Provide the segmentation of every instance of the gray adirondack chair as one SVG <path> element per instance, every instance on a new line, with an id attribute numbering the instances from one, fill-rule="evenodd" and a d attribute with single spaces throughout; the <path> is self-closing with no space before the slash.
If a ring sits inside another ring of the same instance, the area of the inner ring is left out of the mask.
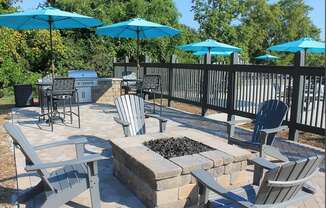
<path id="1" fill-rule="evenodd" d="M 19 147 L 26 159 L 25 171 L 35 171 L 42 180 L 35 186 L 24 191 L 18 198 L 18 202 L 26 204 L 29 207 L 34 207 L 55 208 L 63 205 L 86 190 L 90 188 L 91 201 L 92 207 L 100 207 L 99 181 L 98 176 L 97 160 L 108 159 L 108 158 L 98 154 L 87 155 L 83 155 L 84 151 L 84 146 L 87 142 L 86 138 L 77 138 L 73 140 L 69 140 L 33 147 L 28 141 L 18 126 L 7 122 L 4 127 L 13 140 L 15 145 Z M 38 156 L 36 151 L 64 145 L 70 145 L 75 144 L 77 159 L 70 160 L 59 162 L 43 163 Z M 57 167 L 58 169 L 52 172 L 48 172 L 47 169 L 52 169 Z"/>
<path id="2" fill-rule="evenodd" d="M 287 161 L 288 159 L 280 153 L 278 149 L 273 146 L 275 135 L 278 132 L 289 128 L 285 125 L 281 125 L 288 110 L 288 106 L 283 102 L 276 100 L 269 100 L 262 103 L 257 113 L 254 121 L 255 125 L 251 140 L 247 140 L 243 138 L 235 137 L 234 130 L 235 132 L 235 126 L 244 123 L 248 122 L 248 120 L 235 120 L 227 122 L 228 126 L 228 144 L 235 144 L 252 150 L 259 151 L 260 156 L 268 155 L 273 157 L 282 161 Z"/>
<path id="3" fill-rule="evenodd" d="M 159 122 L 159 128 L 160 132 L 164 132 L 166 127 L 167 120 L 155 114 L 145 114 L 144 107 L 144 99 L 135 95 L 126 95 L 118 97 L 114 100 L 118 113 L 118 117 L 114 117 L 114 120 L 118 123 L 122 125 L 124 133 L 126 137 L 145 134 L 146 133 L 145 122 L 145 117 L 151 117 L 157 119 Z"/>
<path id="4" fill-rule="evenodd" d="M 259 170 L 255 169 L 254 180 L 254 184 L 245 186 L 239 189 L 229 191 L 217 183 L 211 175 L 206 170 L 198 170 L 191 173 L 197 180 L 199 184 L 199 192 L 200 198 L 199 203 L 200 207 L 206 206 L 211 207 L 247 207 L 264 208 L 287 207 L 295 204 L 312 196 L 315 192 L 314 187 L 309 183 L 309 179 L 318 172 L 318 167 L 323 158 L 320 156 L 315 156 L 296 161 L 287 162 L 279 166 L 262 158 L 257 158 L 252 161 Z M 261 182 L 260 181 L 261 172 L 262 168 L 267 170 Z M 209 190 L 217 194 L 217 195 L 209 197 Z"/>

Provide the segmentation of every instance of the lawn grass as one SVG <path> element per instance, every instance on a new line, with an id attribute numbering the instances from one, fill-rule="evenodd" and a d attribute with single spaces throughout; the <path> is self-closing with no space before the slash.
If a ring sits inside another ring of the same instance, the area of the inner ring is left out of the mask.
<path id="1" fill-rule="evenodd" d="M 13 105 L 14 103 L 14 96 L 12 95 L 8 96 L 5 96 L 0 98 L 0 105 Z"/>

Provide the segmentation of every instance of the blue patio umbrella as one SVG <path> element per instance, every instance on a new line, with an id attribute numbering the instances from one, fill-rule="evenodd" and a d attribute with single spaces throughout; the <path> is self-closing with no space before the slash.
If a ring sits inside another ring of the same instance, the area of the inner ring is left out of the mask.
<path id="1" fill-rule="evenodd" d="M 303 50 L 305 50 L 305 52 L 314 53 L 325 53 L 325 42 L 321 42 L 314 40 L 311 38 L 302 38 L 297 40 L 280 44 L 279 45 L 275 45 L 267 49 L 268 50 L 272 51 L 289 52 L 297 52 Z"/>
<path id="2" fill-rule="evenodd" d="M 279 59 L 279 57 L 268 54 L 263 54 L 265 55 L 262 55 L 255 57 L 256 60 L 260 60 L 271 61 Z"/>
<path id="3" fill-rule="evenodd" d="M 44 7 L 28 11 L 20 12 L 13 13 L 0 15 L 0 26 L 4 26 L 18 30 L 41 29 L 50 29 L 50 36 L 51 58 L 52 76 L 54 76 L 53 52 L 52 33 L 52 29 L 66 29 L 94 27 L 102 24 L 100 20 L 90 17 L 74 13 L 64 11 L 51 7 Z"/>
<path id="4" fill-rule="evenodd" d="M 212 52 L 239 52 L 241 49 L 237 47 L 223 43 L 218 42 L 212 39 L 207 39 L 206 41 L 200 42 L 183 45 L 176 47 L 182 50 L 189 51 L 201 51 L 208 52 L 209 55 Z"/>
<path id="5" fill-rule="evenodd" d="M 216 52 L 218 51 L 214 52 L 214 51 L 209 53 L 213 56 L 227 56 L 231 55 L 232 51 L 222 52 Z M 198 56 L 203 56 L 207 54 L 209 52 L 205 51 L 197 51 L 193 53 L 193 55 Z"/>
<path id="6" fill-rule="evenodd" d="M 173 36 L 177 35 L 180 31 L 171 27 L 164 25 L 159 24 L 152 22 L 139 18 L 134 18 L 127 21 L 117 23 L 110 25 L 96 28 L 96 34 L 106 36 L 117 38 L 137 38 L 137 72 L 139 68 L 139 55 L 140 39 L 155 38 L 166 36 Z"/>

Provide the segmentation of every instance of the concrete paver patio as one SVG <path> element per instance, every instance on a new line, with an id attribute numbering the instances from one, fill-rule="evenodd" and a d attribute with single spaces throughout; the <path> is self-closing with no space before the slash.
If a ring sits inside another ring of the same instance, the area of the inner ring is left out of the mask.
<path id="1" fill-rule="evenodd" d="M 90 145 L 85 146 L 88 151 L 101 153 L 110 156 L 110 139 L 115 138 L 123 137 L 123 132 L 121 126 L 114 122 L 113 117 L 117 114 L 113 105 L 105 104 L 89 104 L 81 106 L 81 129 L 77 128 L 77 121 L 71 125 L 55 124 L 53 133 L 50 128 L 46 123 L 38 123 L 38 116 L 39 108 L 33 107 L 13 109 L 13 121 L 21 126 L 22 130 L 26 136 L 33 145 L 39 145 L 85 135 L 89 141 Z M 129 191 L 125 186 L 112 175 L 112 163 L 109 159 L 105 161 L 100 161 L 100 187 L 102 207 L 144 207 L 134 194 Z M 215 121 L 195 115 L 169 109 L 163 109 L 163 116 L 169 119 L 167 127 L 167 132 L 172 132 L 192 129 L 200 133 L 214 135 L 223 142 L 226 142 L 226 127 L 223 122 Z M 45 151 L 40 151 L 39 156 L 44 161 L 60 161 L 75 158 L 74 147 L 55 148 Z M 299 205 L 301 207 L 324 207 L 325 203 L 325 175 L 324 170 L 318 176 L 313 178 L 313 182 L 317 183 L 317 194 L 313 199 Z M 22 190 L 35 184 L 39 179 L 33 175 L 27 174 L 24 170 L 25 163 L 23 155 L 17 150 L 17 168 L 19 176 L 19 189 Z M 89 193 L 85 192 L 66 205 L 68 207 L 90 207 L 90 202 Z M 153 119 L 146 119 L 148 133 L 158 132 L 158 122 Z M 250 136 L 249 132 L 239 129 L 236 131 L 244 136 Z M 283 147 L 283 143 L 279 140 L 277 144 Z M 291 157 L 298 157 L 298 154 L 290 154 Z"/>

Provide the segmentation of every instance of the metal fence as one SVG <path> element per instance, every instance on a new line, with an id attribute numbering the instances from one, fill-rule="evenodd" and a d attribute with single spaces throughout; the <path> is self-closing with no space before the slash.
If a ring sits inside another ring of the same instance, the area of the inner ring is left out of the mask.
<path id="1" fill-rule="evenodd" d="M 174 100 L 201 106 L 203 116 L 208 109 L 212 109 L 227 113 L 229 116 L 236 115 L 253 118 L 260 104 L 266 100 L 275 99 L 285 102 L 289 106 L 289 110 L 286 116 L 285 122 L 290 128 L 289 138 L 294 140 L 298 130 L 321 134 L 325 134 L 325 92 L 324 88 L 325 84 L 325 70 L 320 67 L 275 66 L 261 65 L 225 65 L 203 64 L 172 64 L 150 63 L 141 64 L 142 70 L 141 74 L 157 74 L 161 76 L 161 80 L 164 96 L 170 101 Z M 115 74 L 120 74 L 116 71 L 124 70 L 127 71 L 135 69 L 135 64 L 129 63 L 114 63 Z"/>

